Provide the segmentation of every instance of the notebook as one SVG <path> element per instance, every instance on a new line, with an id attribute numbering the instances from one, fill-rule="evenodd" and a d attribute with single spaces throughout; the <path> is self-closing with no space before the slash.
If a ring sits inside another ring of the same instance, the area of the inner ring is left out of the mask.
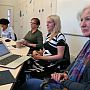
<path id="1" fill-rule="evenodd" d="M 22 56 L 14 54 L 12 54 L 5 44 L 4 45 L 3 41 L 0 40 L 0 67 L 4 67 L 14 69 L 21 65 L 21 64 L 30 58 L 30 56 Z"/>
<path id="2" fill-rule="evenodd" d="M 3 85 L 16 82 L 15 78 L 13 76 L 9 70 L 4 70 L 6 71 L 0 71 L 0 86 Z"/>

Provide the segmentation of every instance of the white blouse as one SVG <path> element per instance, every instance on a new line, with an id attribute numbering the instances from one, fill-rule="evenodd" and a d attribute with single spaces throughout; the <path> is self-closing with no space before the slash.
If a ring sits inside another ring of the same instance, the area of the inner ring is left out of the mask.
<path id="1" fill-rule="evenodd" d="M 13 27 L 7 27 L 7 29 L 3 31 L 1 28 L 1 37 L 9 38 L 10 39 L 15 40 L 15 37 L 14 32 L 12 28 Z"/>

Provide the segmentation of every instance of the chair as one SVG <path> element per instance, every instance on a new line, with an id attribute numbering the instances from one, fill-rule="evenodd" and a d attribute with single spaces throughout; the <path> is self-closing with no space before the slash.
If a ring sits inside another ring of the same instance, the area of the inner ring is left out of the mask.
<path id="1" fill-rule="evenodd" d="M 17 37 L 15 33 L 14 32 L 15 40 L 16 41 L 17 41 Z"/>
<path id="2" fill-rule="evenodd" d="M 63 59 L 58 62 L 60 66 L 60 70 L 64 70 L 69 66 L 71 62 L 70 61 L 70 56 L 69 47 L 67 43 L 66 43 L 65 47 L 65 51 L 63 52 L 65 52 L 64 57 L 64 59 Z"/>

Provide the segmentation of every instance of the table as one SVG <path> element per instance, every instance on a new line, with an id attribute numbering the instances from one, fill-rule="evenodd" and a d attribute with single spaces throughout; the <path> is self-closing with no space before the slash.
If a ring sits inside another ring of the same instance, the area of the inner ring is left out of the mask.
<path id="1" fill-rule="evenodd" d="M 25 47 L 27 46 L 19 48 L 15 48 L 11 45 L 16 45 L 16 42 L 12 40 L 9 42 L 5 42 L 5 40 L 6 38 L 0 38 L 1 39 L 2 39 L 2 40 L 9 49 L 13 54 L 22 55 L 27 55 L 28 51 L 29 51 L 29 47 Z M 0 67 L 0 71 L 6 70 L 10 70 L 10 71 L 14 77 L 15 79 L 17 77 L 18 73 L 20 70 L 21 66 L 19 66 L 19 67 L 15 69 L 11 69 Z M 13 83 L 9 84 L 8 84 L 0 86 L 0 90 L 10 90 L 11 87 Z"/>

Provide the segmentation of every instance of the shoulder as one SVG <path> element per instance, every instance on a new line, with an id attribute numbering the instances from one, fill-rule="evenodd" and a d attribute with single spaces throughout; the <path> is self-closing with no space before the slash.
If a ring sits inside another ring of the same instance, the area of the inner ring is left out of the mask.
<path id="1" fill-rule="evenodd" d="M 8 27 L 8 29 L 12 30 L 12 27 Z"/>
<path id="2" fill-rule="evenodd" d="M 37 30 L 37 34 L 41 34 L 43 33 L 39 30 Z"/>
<path id="3" fill-rule="evenodd" d="M 28 31 L 27 34 L 32 32 L 30 31 Z"/>
<path id="4" fill-rule="evenodd" d="M 56 37 L 58 41 L 59 40 L 63 40 L 66 41 L 66 40 L 65 36 L 61 33 L 58 33 Z"/>
<path id="5" fill-rule="evenodd" d="M 9 32 L 13 31 L 12 27 L 8 27 L 7 29 Z"/>

